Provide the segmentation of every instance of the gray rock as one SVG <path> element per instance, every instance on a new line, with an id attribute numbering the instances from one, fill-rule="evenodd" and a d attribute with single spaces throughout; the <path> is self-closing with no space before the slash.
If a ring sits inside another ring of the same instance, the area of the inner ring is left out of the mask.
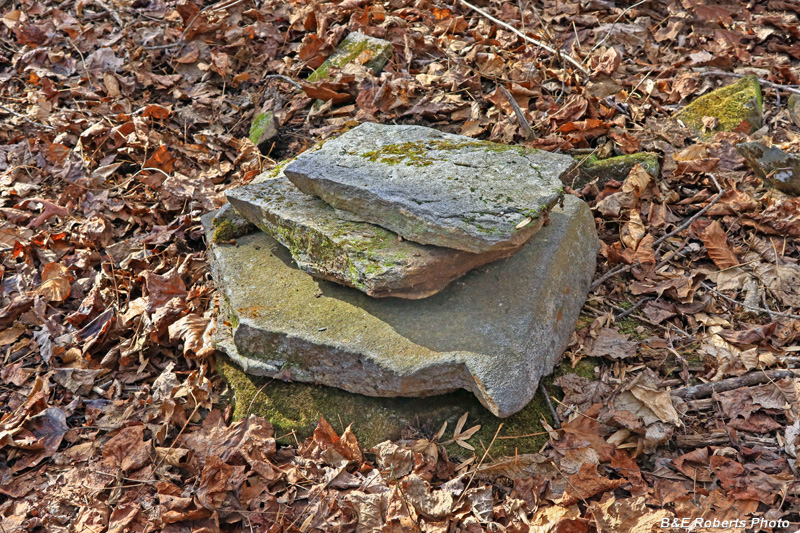
<path id="1" fill-rule="evenodd" d="M 248 234 L 258 230 L 255 226 L 235 211 L 230 204 L 226 204 L 221 209 L 217 211 L 212 221 L 212 229 L 209 236 L 210 242 L 215 243 L 226 243 L 234 239 Z"/>
<path id="2" fill-rule="evenodd" d="M 495 250 L 520 248 L 540 228 L 548 212 L 563 194 L 561 179 L 573 169 L 575 163 L 571 157 L 542 151 L 480 141 L 419 126 L 397 126 L 366 123 L 301 155 L 284 169 L 286 176 L 302 191 L 319 197 L 335 208 L 351 212 L 369 222 L 379 225 L 415 242 L 479 253 Z"/>
<path id="3" fill-rule="evenodd" d="M 341 68 L 356 60 L 362 61 L 364 66 L 372 70 L 375 75 L 379 74 L 393 53 L 393 46 L 390 42 L 363 34 L 359 32 L 350 32 L 338 45 L 336 51 L 332 54 L 313 72 L 309 76 L 306 80 L 313 82 L 328 78 L 330 78 L 330 67 Z"/>
<path id="4" fill-rule="evenodd" d="M 740 127 L 742 122 L 747 122 L 751 132 L 760 129 L 763 123 L 762 104 L 762 94 L 758 80 L 755 76 L 749 75 L 732 84 L 722 87 L 698 98 L 675 114 L 674 118 L 684 125 L 694 130 L 703 138 L 713 138 L 718 131 L 732 131 Z M 707 129 L 703 119 L 707 117 L 713 117 L 717 122 L 713 128 Z"/>
<path id="5" fill-rule="evenodd" d="M 302 193 L 280 173 L 278 178 L 237 188 L 226 192 L 227 197 L 238 213 L 288 248 L 296 264 L 303 270 L 314 276 L 356 288 L 373 297 L 425 298 L 440 291 L 449 283 L 474 268 L 510 254 L 510 250 L 477 254 L 399 240 L 396 234 L 373 224 L 344 220 L 338 217 L 335 210 L 318 198 Z"/>
<path id="6" fill-rule="evenodd" d="M 770 147 L 758 142 L 747 142 L 736 145 L 738 152 L 745 158 L 749 165 L 759 177 L 786 194 L 800 195 L 800 154 L 788 153 L 776 147 Z"/>
<path id="7" fill-rule="evenodd" d="M 603 159 L 599 159 L 593 155 L 588 157 L 576 157 L 577 161 L 581 161 L 578 174 L 572 183 L 566 183 L 574 189 L 579 189 L 597 178 L 597 184 L 600 189 L 611 180 L 624 181 L 635 165 L 639 164 L 651 175 L 658 178 L 660 169 L 658 154 L 650 152 L 642 152 L 633 154 L 625 155 Z"/>
<path id="8" fill-rule="evenodd" d="M 554 209 L 548 225 L 515 255 L 475 270 L 425 300 L 376 299 L 352 289 L 314 278 L 292 266 L 288 250 L 261 231 L 239 238 L 237 247 L 211 245 L 209 252 L 214 277 L 225 301 L 236 350 L 227 353 L 249 373 L 327 385 L 370 396 L 430 396 L 460 389 L 470 390 L 494 415 L 506 417 L 522 409 L 535 394 L 539 379 L 552 370 L 569 341 L 595 269 L 595 258 L 599 245 L 591 213 L 586 203 L 567 195 L 563 208 Z M 204 217 L 204 224 L 210 232 L 211 216 Z"/>
<path id="9" fill-rule="evenodd" d="M 278 128 L 272 111 L 267 110 L 263 110 L 256 115 L 251 124 L 249 132 L 249 138 L 259 149 L 263 153 L 269 153 L 274 143 L 274 139 L 278 136 Z"/>

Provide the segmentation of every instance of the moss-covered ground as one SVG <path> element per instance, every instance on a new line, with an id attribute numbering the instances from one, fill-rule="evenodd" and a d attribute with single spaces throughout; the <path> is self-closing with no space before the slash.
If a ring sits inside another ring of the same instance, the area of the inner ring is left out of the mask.
<path id="1" fill-rule="evenodd" d="M 247 375 L 226 357 L 217 357 L 217 370 L 229 386 L 223 401 L 234 404 L 234 417 L 238 419 L 253 414 L 264 416 L 275 426 L 276 435 L 285 436 L 283 442 L 287 444 L 294 441 L 294 436 L 301 441 L 312 433 L 320 416 L 324 416 L 340 433 L 351 423 L 361 445 L 367 449 L 384 440 L 408 437 L 433 437 L 445 420 L 449 424 L 442 441 L 450 440 L 457 420 L 466 412 L 470 412 L 464 429 L 480 424 L 482 428 L 468 441 L 481 455 L 490 444 L 500 424 L 502 429 L 489 452 L 492 457 L 537 452 L 548 438 L 540 420 L 553 424 L 552 415 L 540 391 L 525 408 L 513 416 L 503 419 L 497 418 L 484 408 L 471 393 L 463 391 L 427 398 L 378 398 L 359 395 L 333 388 L 301 383 L 288 383 L 275 379 Z M 559 375 L 574 373 L 593 379 L 596 361 L 584 359 L 574 369 L 565 361 L 558 365 L 552 375 L 544 378 L 543 383 L 551 396 L 560 397 L 560 390 L 552 381 Z M 446 446 L 452 457 L 468 457 L 473 453 L 454 444 Z"/>

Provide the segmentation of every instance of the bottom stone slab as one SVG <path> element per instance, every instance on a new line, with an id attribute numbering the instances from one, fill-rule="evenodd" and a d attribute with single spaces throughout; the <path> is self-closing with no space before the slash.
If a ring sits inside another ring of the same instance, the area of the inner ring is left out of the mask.
<path id="1" fill-rule="evenodd" d="M 540 421 L 545 420 L 552 425 L 552 416 L 541 393 L 537 392 L 533 400 L 522 410 L 508 418 L 501 419 L 488 412 L 470 392 L 463 391 L 427 398 L 384 398 L 363 396 L 331 387 L 302 383 L 288 383 L 274 379 L 246 374 L 225 356 L 217 358 L 217 371 L 228 384 L 228 393 L 221 399 L 234 405 L 234 419 L 244 418 L 252 414 L 265 417 L 272 423 L 278 436 L 287 436 L 287 443 L 295 443 L 294 438 L 300 441 L 311 436 L 321 415 L 341 433 L 350 424 L 362 447 L 368 449 L 383 441 L 405 438 L 433 437 L 446 421 L 448 425 L 441 441 L 451 440 L 458 420 L 464 413 L 468 413 L 465 430 L 480 424 L 480 430 L 467 441 L 482 455 L 485 446 L 493 458 L 538 452 L 547 439 L 547 434 Z M 559 366 L 556 373 L 577 373 L 592 378 L 594 362 L 582 360 L 577 369 L 571 369 L 567 362 Z M 447 446 L 450 457 L 466 458 L 474 453 L 451 443 Z M 559 388 L 548 383 L 548 394 L 559 395 Z M 496 440 L 491 444 L 501 423 L 504 424 Z M 227 350 L 235 350 L 229 336 Z M 226 341 L 219 341 L 222 348 Z"/>
<path id="2" fill-rule="evenodd" d="M 313 278 L 293 265 L 288 250 L 260 231 L 237 239 L 237 245 L 211 245 L 209 249 L 213 275 L 228 307 L 235 352 L 225 350 L 249 373 L 327 385 L 370 396 L 434 396 L 462 389 L 471 391 L 491 413 L 504 418 L 522 409 L 534 395 L 541 377 L 550 373 L 568 344 L 595 269 L 595 258 L 599 245 L 591 212 L 585 202 L 567 195 L 563 206 L 550 213 L 550 223 L 515 255 L 471 272 L 434 296 L 422 300 L 374 299 L 356 290 Z M 208 229 L 211 216 L 203 219 Z"/>

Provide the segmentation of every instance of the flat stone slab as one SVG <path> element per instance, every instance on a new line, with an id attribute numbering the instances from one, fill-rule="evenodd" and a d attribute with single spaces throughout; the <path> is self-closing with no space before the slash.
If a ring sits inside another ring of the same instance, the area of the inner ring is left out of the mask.
<path id="1" fill-rule="evenodd" d="M 479 253 L 519 248 L 539 230 L 548 212 L 563 194 L 561 178 L 570 173 L 576 164 L 571 157 L 527 148 L 490 143 L 419 126 L 398 126 L 364 123 L 340 136 L 302 154 L 285 168 L 285 174 L 301 191 L 319 197 L 335 208 L 353 213 L 365 221 L 381 226 L 415 242 Z"/>
<path id="2" fill-rule="evenodd" d="M 376 299 L 347 287 L 314 278 L 293 266 L 289 251 L 265 233 L 257 232 L 237 239 L 238 246 L 210 245 L 209 252 L 214 278 L 224 299 L 236 349 L 227 352 L 246 372 L 326 385 L 370 396 L 431 396 L 462 389 L 471 391 L 491 413 L 504 418 L 522 409 L 534 396 L 540 377 L 550 373 L 568 343 L 593 276 L 599 243 L 589 206 L 575 197 L 565 196 L 564 207 L 552 210 L 549 223 L 518 253 L 470 272 L 432 297 L 422 300 Z M 213 215 L 207 215 L 203 220 L 208 232 Z"/>
<path id="3" fill-rule="evenodd" d="M 338 216 L 333 208 L 318 198 L 301 192 L 280 172 L 276 178 L 226 191 L 226 196 L 237 212 L 249 221 L 287 247 L 298 267 L 314 276 L 356 288 L 373 297 L 425 298 L 438 292 L 452 281 L 474 268 L 510 254 L 508 250 L 478 254 L 400 240 L 396 234 L 373 224 L 344 220 Z"/>

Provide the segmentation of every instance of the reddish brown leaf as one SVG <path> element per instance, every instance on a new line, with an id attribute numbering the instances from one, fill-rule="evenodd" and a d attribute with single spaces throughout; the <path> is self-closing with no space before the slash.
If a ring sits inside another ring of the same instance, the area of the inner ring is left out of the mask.
<path id="1" fill-rule="evenodd" d="M 723 269 L 729 268 L 739 265 L 738 260 L 729 247 L 727 241 L 727 234 L 722 228 L 718 221 L 715 220 L 705 228 L 700 235 L 709 256 L 718 268 Z"/>

